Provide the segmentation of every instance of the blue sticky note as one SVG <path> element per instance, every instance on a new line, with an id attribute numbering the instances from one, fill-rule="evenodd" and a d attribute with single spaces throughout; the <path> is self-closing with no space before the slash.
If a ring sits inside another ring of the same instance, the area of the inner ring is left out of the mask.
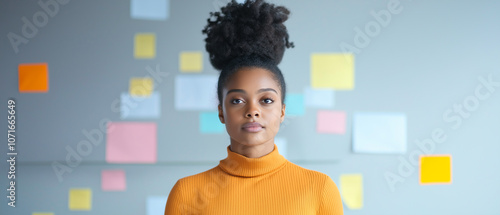
<path id="1" fill-rule="evenodd" d="M 373 113 L 366 112 L 362 113 L 355 113 L 353 117 L 353 151 L 357 153 L 379 153 L 400 154 L 404 154 L 407 149 L 407 116 L 403 113 Z"/>
<path id="2" fill-rule="evenodd" d="M 307 107 L 324 108 L 332 108 L 334 107 L 335 95 L 335 91 L 332 89 L 314 89 L 310 87 L 308 87 L 304 89 L 304 94 L 305 104 Z"/>
<path id="3" fill-rule="evenodd" d="M 305 115 L 304 95 L 300 94 L 287 94 L 286 99 L 285 97 L 286 111 L 285 109 L 286 115 L 293 116 Z"/>
<path id="4" fill-rule="evenodd" d="M 286 158 L 287 158 L 287 150 L 288 152 L 287 142 L 286 138 L 282 137 L 275 137 L 274 142 L 276 145 L 278 149 L 279 154 L 280 154 Z"/>
<path id="5" fill-rule="evenodd" d="M 220 133 L 224 133 L 225 129 L 225 125 L 221 123 L 218 116 L 218 112 L 203 112 L 201 113 L 200 114 L 200 132 L 202 133 L 209 134 Z"/>
<path id="6" fill-rule="evenodd" d="M 161 111 L 160 93 L 158 92 L 154 92 L 149 96 L 132 96 L 128 93 L 121 93 L 120 110 L 121 119 L 156 119 L 160 117 L 160 109 Z"/>
<path id="7" fill-rule="evenodd" d="M 146 202 L 146 215 L 153 215 L 164 214 L 165 212 L 165 208 L 168 197 L 166 196 L 148 196 Z"/>
<path id="8" fill-rule="evenodd" d="M 218 103 L 217 96 L 217 89 L 218 75 L 208 75 L 190 74 L 188 75 L 180 75 L 176 76 L 175 81 L 175 106 L 176 110 L 203 110 L 208 111 L 217 110 Z"/>
<path id="9" fill-rule="evenodd" d="M 131 0 L 130 11 L 131 18 L 135 19 L 154 20 L 164 20 L 168 19 L 169 15 L 169 0 Z"/>

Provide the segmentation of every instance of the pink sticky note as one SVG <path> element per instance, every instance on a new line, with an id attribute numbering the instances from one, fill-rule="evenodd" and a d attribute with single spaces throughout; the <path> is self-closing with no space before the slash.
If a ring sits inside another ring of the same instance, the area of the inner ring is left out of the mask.
<path id="1" fill-rule="evenodd" d="M 346 113 L 342 111 L 318 111 L 317 114 L 317 132 L 320 133 L 328 133 L 341 134 L 345 134 L 346 130 Z"/>
<path id="2" fill-rule="evenodd" d="M 110 122 L 107 126 L 106 161 L 109 163 L 155 163 L 157 160 L 157 127 L 156 123 L 130 122 Z"/>
<path id="3" fill-rule="evenodd" d="M 126 181 L 125 172 L 122 170 L 103 170 L 101 173 L 101 184 L 102 190 L 107 191 L 125 191 L 126 189 Z"/>

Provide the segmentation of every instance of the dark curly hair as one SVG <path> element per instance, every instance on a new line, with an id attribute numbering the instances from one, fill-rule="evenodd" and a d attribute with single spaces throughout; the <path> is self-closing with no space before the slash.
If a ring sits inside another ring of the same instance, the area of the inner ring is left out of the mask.
<path id="1" fill-rule="evenodd" d="M 286 91 L 286 86 L 283 75 L 277 65 L 281 62 L 286 48 L 293 48 L 294 44 L 290 42 L 288 33 L 284 23 L 288 18 L 290 11 L 285 7 L 267 3 L 262 0 L 247 0 L 242 5 L 233 0 L 220 10 L 220 12 L 211 12 L 210 16 L 207 20 L 208 23 L 202 31 L 202 33 L 207 35 L 206 41 L 206 49 L 209 54 L 210 60 L 213 67 L 221 72 L 218 81 L 217 92 L 219 104 L 222 104 L 222 90 L 231 76 L 242 68 L 247 67 L 256 67 L 263 68 L 271 72 L 280 86 L 282 94 L 282 103 L 284 103 Z"/>

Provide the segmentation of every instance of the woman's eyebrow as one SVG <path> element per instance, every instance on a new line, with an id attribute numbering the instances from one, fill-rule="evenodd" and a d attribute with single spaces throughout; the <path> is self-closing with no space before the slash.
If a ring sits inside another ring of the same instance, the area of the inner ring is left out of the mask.
<path id="1" fill-rule="evenodd" d="M 256 92 L 259 93 L 265 92 L 267 91 L 271 91 L 276 93 L 277 94 L 278 94 L 276 90 L 272 88 L 264 88 L 260 89 Z M 234 92 L 239 92 L 245 94 L 247 94 L 246 91 L 245 91 L 241 89 L 233 89 L 229 90 L 226 94 L 227 95 Z"/>
<path id="2" fill-rule="evenodd" d="M 233 89 L 229 90 L 226 94 L 227 95 L 234 92 L 240 92 L 244 94 L 246 94 L 246 91 L 245 91 L 241 89 Z"/>
<path id="3" fill-rule="evenodd" d="M 272 91 L 276 93 L 277 94 L 278 94 L 276 90 L 272 88 L 263 88 L 261 89 L 260 89 L 256 92 L 260 93 L 268 91 Z"/>

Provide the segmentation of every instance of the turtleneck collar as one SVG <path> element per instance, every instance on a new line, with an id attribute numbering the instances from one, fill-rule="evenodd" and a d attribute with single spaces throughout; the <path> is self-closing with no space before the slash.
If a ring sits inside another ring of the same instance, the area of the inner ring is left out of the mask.
<path id="1" fill-rule="evenodd" d="M 284 165 L 287 160 L 279 153 L 275 143 L 273 151 L 268 154 L 258 158 L 249 158 L 235 152 L 231 151 L 229 145 L 227 148 L 228 157 L 223 160 L 220 160 L 219 167 L 224 171 L 232 175 L 244 177 L 254 177 L 268 173 L 273 171 Z"/>

